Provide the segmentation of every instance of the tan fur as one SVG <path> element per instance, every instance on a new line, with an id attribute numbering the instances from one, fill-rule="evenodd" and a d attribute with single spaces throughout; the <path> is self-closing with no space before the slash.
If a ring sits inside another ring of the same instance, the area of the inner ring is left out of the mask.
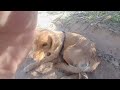
<path id="1" fill-rule="evenodd" d="M 62 69 L 66 71 L 74 73 L 87 72 L 91 72 L 95 70 L 100 63 L 100 61 L 97 56 L 96 53 L 96 48 L 94 43 L 88 39 L 81 35 L 74 33 L 68 32 L 64 33 L 66 34 L 65 43 L 64 41 L 63 55 L 64 60 L 68 63 L 67 64 L 61 61 L 61 64 L 60 62 L 55 65 L 56 68 Z M 33 58 L 39 63 L 36 63 L 39 65 L 43 63 L 51 61 L 56 60 L 57 63 L 57 59 L 55 58 L 59 58 L 61 48 L 63 43 L 64 35 L 61 31 L 57 31 L 41 30 L 43 31 L 38 31 L 34 41 L 33 52 Z M 25 70 L 26 72 L 30 70 L 31 69 L 27 67 Z M 31 66 L 35 66 L 37 64 L 32 64 Z"/>

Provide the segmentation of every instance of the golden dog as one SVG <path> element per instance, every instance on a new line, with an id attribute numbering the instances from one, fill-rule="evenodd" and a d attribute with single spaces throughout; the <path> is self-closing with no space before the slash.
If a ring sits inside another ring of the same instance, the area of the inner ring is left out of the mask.
<path id="1" fill-rule="evenodd" d="M 79 34 L 68 32 L 56 31 L 44 30 L 40 30 L 42 31 L 38 31 L 34 41 L 33 50 L 33 57 L 36 62 L 27 66 L 24 70 L 25 72 L 29 72 L 29 71 L 43 63 L 50 62 L 56 60 L 55 63 L 55 67 L 66 71 L 69 72 L 75 73 L 79 73 L 79 75 L 83 74 L 81 73 L 91 72 L 95 70 L 100 63 L 100 61 L 96 54 L 96 48 L 94 43 L 88 39 L 83 36 Z M 58 61 L 57 61 L 60 56 L 62 58 L 60 62 Z M 80 77 L 82 76 L 78 76 Z"/>

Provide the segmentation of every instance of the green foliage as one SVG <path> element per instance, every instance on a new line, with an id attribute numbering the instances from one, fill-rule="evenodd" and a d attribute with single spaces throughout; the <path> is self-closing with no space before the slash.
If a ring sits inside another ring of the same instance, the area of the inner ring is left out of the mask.
<path id="1" fill-rule="evenodd" d="M 86 15 L 86 19 L 89 20 L 93 20 L 91 21 L 96 20 L 99 18 L 102 18 L 107 20 L 105 21 L 109 21 L 115 23 L 120 23 L 120 11 L 87 11 L 85 17 Z M 108 16 L 112 16 L 108 19 L 106 19 Z"/>
<path id="2" fill-rule="evenodd" d="M 62 23 L 62 25 L 66 26 L 66 27 L 74 23 L 75 24 L 77 22 L 96 24 L 97 23 L 106 24 L 107 26 L 115 31 L 120 31 L 120 11 L 62 11 L 56 12 L 58 11 L 52 12 L 52 11 L 48 13 L 50 14 L 55 14 L 53 15 L 57 14 L 61 14 L 59 18 L 57 18 L 54 20 L 56 24 L 57 21 Z"/>

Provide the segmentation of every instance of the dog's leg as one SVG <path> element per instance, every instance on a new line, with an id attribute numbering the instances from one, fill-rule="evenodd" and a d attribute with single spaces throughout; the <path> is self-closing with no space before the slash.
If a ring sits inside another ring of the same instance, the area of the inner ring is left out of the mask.
<path id="1" fill-rule="evenodd" d="M 85 73 L 81 73 L 81 75 L 85 78 L 83 79 L 88 79 L 88 75 Z"/>
<path id="2" fill-rule="evenodd" d="M 51 56 L 43 58 L 40 62 L 35 62 L 25 67 L 23 71 L 27 73 L 28 72 L 39 66 L 44 63 L 49 62 L 55 59 L 56 57 L 57 59 L 58 53 L 60 51 L 56 52 L 56 53 L 51 55 Z M 59 49 L 59 48 L 58 47 L 58 49 Z"/>
<path id="3" fill-rule="evenodd" d="M 39 66 L 41 63 L 39 62 L 35 62 L 33 63 L 32 63 L 29 65 L 25 67 L 23 71 L 26 73 L 27 73 L 32 70 Z"/>
<path id="4" fill-rule="evenodd" d="M 57 59 L 58 53 L 60 51 L 56 52 L 56 53 L 51 55 L 51 56 L 43 58 L 40 62 L 36 62 L 31 64 L 24 68 L 24 72 L 26 72 L 26 73 L 30 71 L 44 63 L 49 62 L 55 59 L 56 57 Z"/>
<path id="5" fill-rule="evenodd" d="M 64 63 L 58 63 L 60 64 L 56 64 L 55 67 L 55 68 L 63 70 L 68 72 L 75 73 L 81 73 L 82 71 L 78 68 L 71 65 L 68 65 Z"/>
<path id="6" fill-rule="evenodd" d="M 56 53 L 54 56 L 54 54 L 49 57 L 46 57 L 39 62 L 35 62 L 30 64 L 31 65 L 26 66 L 23 71 L 27 73 L 28 72 L 34 69 L 42 64 L 47 63 L 45 62 L 49 62 L 55 59 L 57 57 Z"/>
<path id="7" fill-rule="evenodd" d="M 82 77 L 82 75 L 85 79 L 89 79 L 88 78 L 87 74 L 83 72 L 78 68 L 71 65 L 68 65 L 64 63 L 60 63 L 56 65 L 55 64 L 55 68 L 63 70 L 69 72 L 74 73 L 78 73 L 79 75 L 79 79 L 83 78 Z"/>
<path id="8" fill-rule="evenodd" d="M 79 69 L 78 68 L 71 65 L 68 65 L 64 63 L 60 63 L 54 66 L 58 69 L 59 69 L 69 72 L 74 73 L 78 73 L 78 79 L 81 79 L 83 75 L 85 77 L 83 74 L 83 72 Z"/>
<path id="9" fill-rule="evenodd" d="M 79 79 L 83 78 L 82 77 L 80 72 L 78 78 Z"/>

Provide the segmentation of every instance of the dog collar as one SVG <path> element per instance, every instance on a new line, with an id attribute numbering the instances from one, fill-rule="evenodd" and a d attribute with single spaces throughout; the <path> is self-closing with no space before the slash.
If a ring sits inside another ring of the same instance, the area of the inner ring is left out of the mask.
<path id="1" fill-rule="evenodd" d="M 65 31 L 62 31 L 63 35 L 63 39 L 62 46 L 60 51 L 60 55 L 63 61 L 67 64 L 69 64 L 64 60 L 63 56 L 63 52 L 62 54 L 64 47 L 64 45 L 66 37 Z"/>
<path id="2" fill-rule="evenodd" d="M 61 49 L 60 53 L 62 54 L 62 50 L 64 49 L 64 45 L 66 37 L 65 31 L 62 31 L 63 35 L 63 40 Z"/>

